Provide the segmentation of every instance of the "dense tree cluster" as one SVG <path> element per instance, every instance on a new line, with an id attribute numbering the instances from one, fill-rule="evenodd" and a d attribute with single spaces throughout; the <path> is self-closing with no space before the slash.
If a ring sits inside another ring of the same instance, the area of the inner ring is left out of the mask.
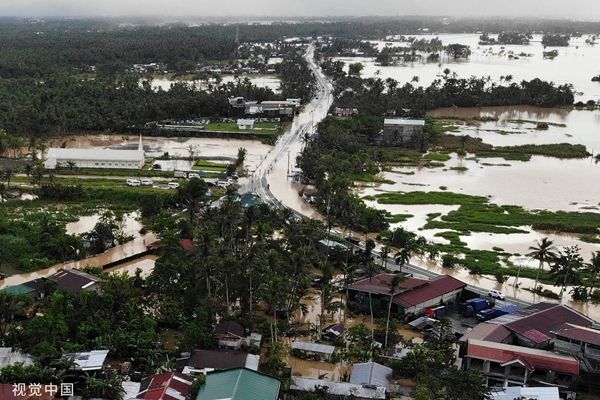
<path id="1" fill-rule="evenodd" d="M 393 79 L 368 78 L 364 79 L 344 73 L 341 64 L 326 60 L 323 64 L 324 71 L 333 77 L 336 96 L 334 107 L 356 108 L 368 114 L 381 116 L 393 111 L 397 117 L 408 114 L 415 117 L 422 116 L 428 111 L 441 107 L 471 107 L 513 105 L 532 105 L 546 107 L 573 105 L 574 99 L 574 90 L 572 85 L 566 84 L 559 85 L 536 78 L 529 81 L 524 80 L 519 83 L 510 81 L 505 84 L 498 84 L 486 77 L 457 78 L 449 69 L 445 69 L 443 77 L 435 80 L 427 87 L 418 86 L 414 83 L 401 83 Z"/>

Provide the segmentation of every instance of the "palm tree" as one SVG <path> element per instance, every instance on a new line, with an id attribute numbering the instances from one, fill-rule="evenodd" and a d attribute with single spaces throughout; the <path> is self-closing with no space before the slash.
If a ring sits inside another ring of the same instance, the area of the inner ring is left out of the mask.
<path id="1" fill-rule="evenodd" d="M 71 160 L 67 160 L 65 164 L 68 168 L 68 169 L 72 171 L 77 165 L 77 163 Z"/>
<path id="2" fill-rule="evenodd" d="M 410 260 L 412 253 L 411 247 L 412 246 L 408 245 L 404 247 L 401 250 L 395 254 L 395 260 L 396 264 L 400 266 L 400 273 L 402 270 L 402 266 L 406 265 Z"/>
<path id="3" fill-rule="evenodd" d="M 553 242 L 547 238 L 543 238 L 541 241 L 537 241 L 535 246 L 530 246 L 529 248 L 530 252 L 526 255 L 532 258 L 539 261 L 539 265 L 535 281 L 534 290 L 536 290 L 539 280 L 539 276 L 540 272 L 543 268 L 544 263 L 548 263 L 553 260 L 557 257 L 556 249 Z"/>
<path id="4" fill-rule="evenodd" d="M 382 246 L 380 253 L 380 256 L 382 261 L 382 265 L 385 270 L 387 267 L 387 261 L 389 257 L 389 255 L 391 251 L 390 247 L 386 246 Z"/>
<path id="5" fill-rule="evenodd" d="M 600 251 L 592 252 L 592 256 L 589 263 L 587 263 L 585 269 L 590 275 L 588 282 L 589 290 L 588 294 L 588 298 L 590 298 L 592 294 L 592 291 L 595 286 L 597 279 L 600 274 Z"/>
<path id="6" fill-rule="evenodd" d="M 388 340 L 389 326 L 390 319 L 391 313 L 391 308 L 396 289 L 399 285 L 405 278 L 404 275 L 399 275 L 395 274 L 389 283 L 389 290 L 390 298 L 389 298 L 387 314 L 386 331 L 384 345 L 384 347 L 387 347 Z"/>

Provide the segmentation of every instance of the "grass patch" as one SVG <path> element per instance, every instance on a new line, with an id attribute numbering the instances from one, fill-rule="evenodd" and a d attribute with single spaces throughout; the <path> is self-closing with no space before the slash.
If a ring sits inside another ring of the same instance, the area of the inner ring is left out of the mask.
<path id="1" fill-rule="evenodd" d="M 508 119 L 507 122 L 518 124 L 532 124 L 537 126 L 541 123 L 545 124 L 549 126 L 560 127 L 566 127 L 567 125 L 562 123 L 558 123 L 545 121 L 523 120 L 524 119 Z"/>
<path id="2" fill-rule="evenodd" d="M 450 170 L 459 171 L 459 172 L 463 172 L 468 170 L 468 168 L 463 166 L 459 166 L 457 167 L 451 167 Z"/>
<path id="3" fill-rule="evenodd" d="M 395 182 L 393 181 L 388 179 L 382 178 L 384 177 L 380 175 L 365 173 L 361 173 L 363 174 L 355 174 L 350 176 L 351 180 L 360 182 L 377 183 L 393 184 Z"/>
<path id="4" fill-rule="evenodd" d="M 482 158 L 503 158 L 507 160 L 525 161 L 529 161 L 532 155 L 537 155 L 563 159 L 584 158 L 591 156 L 584 145 L 578 144 L 563 143 L 555 144 L 544 144 L 536 145 L 532 144 L 516 146 L 500 146 L 496 147 L 484 142 L 478 138 L 467 137 L 464 141 L 460 136 L 444 134 L 434 136 L 430 139 L 432 147 L 446 152 L 459 151 L 463 150 Z"/>
<path id="5" fill-rule="evenodd" d="M 464 232 L 525 233 L 519 226 L 531 226 L 536 230 L 591 234 L 597 234 L 600 223 L 600 214 L 589 212 L 584 213 L 559 211 L 555 212 L 541 210 L 529 211 L 518 206 L 490 204 L 486 197 L 447 192 L 396 192 L 379 194 L 375 196 L 378 202 L 382 204 L 397 204 L 412 205 L 425 204 L 460 205 L 459 209 L 442 216 L 440 221 L 429 220 L 424 229 L 446 229 Z"/>
<path id="6" fill-rule="evenodd" d="M 588 235 L 582 235 L 579 239 L 584 242 L 589 243 L 596 244 L 600 244 L 600 237 L 596 236 Z"/>
<path id="7" fill-rule="evenodd" d="M 115 169 L 93 168 L 75 168 L 71 169 L 63 168 L 59 168 L 53 171 L 58 175 L 68 176 L 72 175 L 91 176 L 99 176 L 108 177 L 112 176 L 141 177 L 173 177 L 173 171 L 168 171 L 145 169 Z"/>
<path id="8" fill-rule="evenodd" d="M 412 214 L 392 214 L 394 215 L 389 215 L 386 219 L 387 222 L 391 224 L 396 223 L 404 222 L 410 218 L 414 217 L 413 216 Z"/>
<path id="9" fill-rule="evenodd" d="M 425 155 L 423 157 L 424 160 L 435 161 L 443 162 L 448 161 L 452 158 L 451 157 L 448 152 L 433 152 Z"/>
<path id="10" fill-rule="evenodd" d="M 205 125 L 204 130 L 208 131 L 219 132 L 228 132 L 245 133 L 271 135 L 276 134 L 278 129 L 278 123 L 274 122 L 256 122 L 254 125 L 254 129 L 250 129 L 244 130 L 239 129 L 237 123 L 233 122 L 220 122 L 218 123 L 212 123 Z"/>

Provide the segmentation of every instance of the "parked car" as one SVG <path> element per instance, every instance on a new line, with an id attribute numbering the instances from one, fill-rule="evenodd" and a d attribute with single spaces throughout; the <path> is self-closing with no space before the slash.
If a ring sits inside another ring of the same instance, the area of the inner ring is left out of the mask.
<path id="1" fill-rule="evenodd" d="M 180 178 L 184 179 L 188 178 L 188 174 L 186 172 L 182 171 L 174 171 L 174 177 L 176 178 Z"/>
<path id="2" fill-rule="evenodd" d="M 504 300 L 506 296 L 501 292 L 497 290 L 490 290 L 488 294 L 490 297 L 502 300 Z"/>
<path id="3" fill-rule="evenodd" d="M 175 182 L 169 182 L 167 185 L 169 189 L 176 189 L 180 187 L 179 183 Z"/>
<path id="4" fill-rule="evenodd" d="M 356 245 L 360 245 L 360 240 L 352 235 L 347 235 L 345 238 L 346 241 L 352 244 Z"/>
<path id="5" fill-rule="evenodd" d="M 141 180 L 141 185 L 144 186 L 152 186 L 154 183 L 152 179 L 151 179 L 146 178 Z"/>
<path id="6" fill-rule="evenodd" d="M 127 179 L 126 183 L 128 187 L 129 186 L 136 187 L 141 185 L 141 182 L 139 180 L 133 179 Z"/>
<path id="7" fill-rule="evenodd" d="M 226 189 L 229 185 L 230 187 L 231 183 L 227 181 L 217 181 L 216 186 L 221 188 Z"/>

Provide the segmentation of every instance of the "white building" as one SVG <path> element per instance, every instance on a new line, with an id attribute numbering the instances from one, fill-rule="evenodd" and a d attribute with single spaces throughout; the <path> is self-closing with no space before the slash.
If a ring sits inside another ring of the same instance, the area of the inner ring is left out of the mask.
<path id="1" fill-rule="evenodd" d="M 48 169 L 55 169 L 59 167 L 65 167 L 69 162 L 73 162 L 77 168 L 108 168 L 131 169 L 139 169 L 143 168 L 145 161 L 145 156 L 142 145 L 142 140 L 140 135 L 138 150 L 93 149 L 65 148 L 49 148 L 44 166 Z"/>
<path id="2" fill-rule="evenodd" d="M 255 120 L 253 119 L 238 119 L 237 121 L 238 129 L 243 130 L 249 130 L 254 129 Z"/>

